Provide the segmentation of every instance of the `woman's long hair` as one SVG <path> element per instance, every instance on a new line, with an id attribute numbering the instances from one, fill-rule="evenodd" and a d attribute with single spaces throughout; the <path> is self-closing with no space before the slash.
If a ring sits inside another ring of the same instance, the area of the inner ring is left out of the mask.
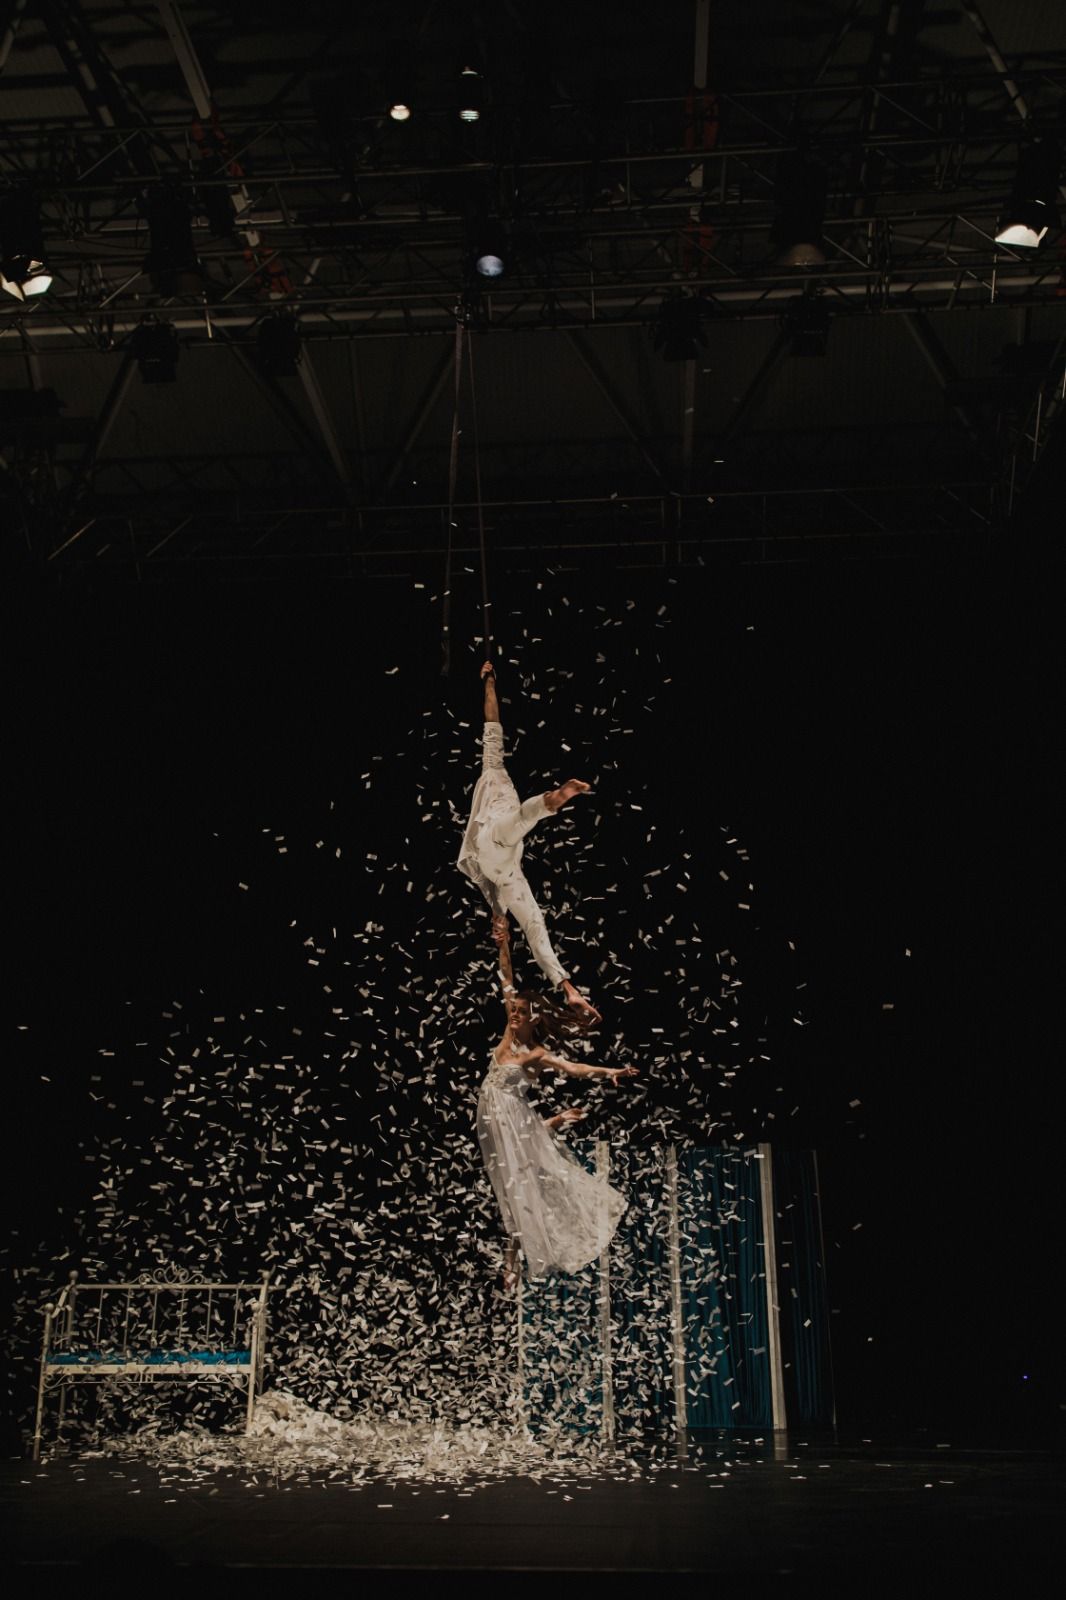
<path id="1" fill-rule="evenodd" d="M 533 1032 L 535 1041 L 538 1045 L 559 1044 L 588 1033 L 595 1020 L 585 1012 L 580 1012 L 560 1002 L 553 996 L 537 990 L 527 989 L 518 992 L 518 997 L 529 1004 L 533 1019 Z"/>

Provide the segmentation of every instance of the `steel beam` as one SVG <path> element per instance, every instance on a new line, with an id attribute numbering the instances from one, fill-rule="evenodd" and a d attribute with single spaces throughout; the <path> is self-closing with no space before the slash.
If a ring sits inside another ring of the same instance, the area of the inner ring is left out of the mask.
<path id="1" fill-rule="evenodd" d="M 172 0 L 157 0 L 157 10 L 199 118 L 205 122 L 211 122 L 214 106 L 206 76 L 192 40 L 178 7 Z M 236 209 L 239 214 L 248 211 L 252 204 L 251 196 L 242 181 L 234 181 L 228 185 L 238 202 Z M 249 249 L 257 250 L 261 243 L 258 231 L 251 227 L 241 227 L 239 231 Z"/>
<path id="2" fill-rule="evenodd" d="M 942 392 L 947 396 L 950 386 L 958 383 L 959 375 L 951 359 L 925 317 L 917 312 L 902 319 L 923 359 L 933 374 Z M 997 440 L 981 415 L 959 400 L 951 400 L 951 406 L 978 450 L 988 452 L 986 459 L 994 460 L 998 453 Z"/>
<path id="3" fill-rule="evenodd" d="M 599 393 L 606 402 L 628 437 L 636 446 L 642 458 L 655 478 L 659 479 L 663 477 L 662 469 L 648 448 L 645 440 L 616 389 L 599 361 L 588 348 L 581 336 L 572 330 L 566 330 L 566 338 L 592 379 Z"/>
<path id="4" fill-rule="evenodd" d="M 318 459 L 332 468 L 334 463 L 328 451 L 323 446 L 322 440 L 307 426 L 299 412 L 281 388 L 277 379 L 270 374 L 263 372 L 247 354 L 241 344 L 229 337 L 226 331 L 216 325 L 215 334 L 224 340 L 238 363 L 301 447 L 309 450 Z"/>
<path id="5" fill-rule="evenodd" d="M 29 0 L 14 0 L 0 43 L 0 74 L 6 68 L 10 54 L 20 29 Z"/>
<path id="6" fill-rule="evenodd" d="M 178 160 L 176 152 L 143 114 L 128 86 L 120 81 L 107 58 L 99 48 L 96 37 L 77 7 L 62 0 L 44 0 L 41 9 L 50 39 L 90 117 L 100 127 L 113 131 L 120 123 L 133 123 L 132 111 L 140 115 L 134 127 L 145 138 L 124 140 L 112 153 L 123 154 L 136 182 L 155 181 L 160 177 L 158 165 L 145 145 L 155 142 L 173 164 Z M 107 179 L 113 183 L 119 175 L 111 173 Z M 17 85 L 17 76 L 10 81 Z"/>
<path id="7" fill-rule="evenodd" d="M 747 387 L 734 408 L 724 428 L 718 433 L 706 441 L 700 452 L 700 462 L 704 461 L 711 448 L 717 449 L 727 444 L 738 435 L 769 378 L 790 341 L 788 330 L 781 329 L 749 381 Z"/>
<path id="8" fill-rule="evenodd" d="M 305 343 L 302 349 L 297 371 L 334 469 L 349 498 L 354 496 L 354 484 L 346 455 L 341 446 L 335 424 L 312 361 L 311 351 Z"/>
<path id="9" fill-rule="evenodd" d="M 67 498 L 72 503 L 76 502 L 100 457 L 116 421 L 132 381 L 136 362 L 132 346 L 128 344 L 122 353 L 117 371 L 96 420 L 96 425 L 79 462 L 67 491 Z"/>
<path id="10" fill-rule="evenodd" d="M 1060 305 L 1062 276 L 1059 262 L 1050 256 L 1030 263 L 992 252 L 963 260 L 949 276 L 944 261 L 863 266 L 848 263 L 842 268 L 819 271 L 819 281 L 841 310 L 853 304 L 858 314 L 924 311 L 1000 310 L 1025 305 Z M 650 328 L 657 299 L 677 284 L 664 273 L 654 280 L 608 283 L 591 294 L 578 286 L 556 294 L 557 316 L 549 316 L 537 289 L 494 294 L 496 313 L 485 325 L 484 333 L 498 336 L 527 331 L 554 332 L 561 317 L 572 331 L 630 325 Z M 372 296 L 348 288 L 290 297 L 303 325 L 335 337 L 405 338 L 425 334 L 454 336 L 454 316 L 437 292 Z M 33 308 L 33 333 L 38 346 L 66 342 L 69 349 L 96 348 L 102 320 L 114 339 L 132 331 L 143 318 L 143 306 L 69 307 L 57 300 L 54 307 L 40 303 Z M 798 286 L 783 273 L 769 273 L 759 278 L 702 275 L 689 281 L 691 290 L 702 294 L 717 316 L 744 319 L 774 317 L 798 294 Z M 193 335 L 192 343 L 211 343 L 210 328 L 246 329 L 261 320 L 261 308 L 218 297 L 195 306 L 167 303 L 167 316 L 180 331 Z M 22 355 L 18 342 L 4 339 L 4 332 L 18 327 L 29 313 L 14 304 L 0 307 L 0 355 Z"/>
<path id="11" fill-rule="evenodd" d="M 440 357 L 417 405 L 391 467 L 382 479 L 372 497 L 373 503 L 379 503 L 397 481 L 407 462 L 408 458 L 437 402 L 452 371 L 453 361 L 453 345 L 449 344 Z M 454 342 L 454 321 L 450 330 Z"/>

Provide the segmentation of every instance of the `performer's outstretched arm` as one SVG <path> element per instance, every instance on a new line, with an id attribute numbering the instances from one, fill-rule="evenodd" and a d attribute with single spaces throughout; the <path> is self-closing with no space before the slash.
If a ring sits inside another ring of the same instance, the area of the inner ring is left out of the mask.
<path id="1" fill-rule="evenodd" d="M 498 947 L 499 973 L 503 998 L 506 1006 L 516 993 L 514 983 L 509 934 L 508 921 L 505 915 L 497 913 L 493 915 L 492 923 L 493 935 Z"/>
<path id="2" fill-rule="evenodd" d="M 546 1125 L 552 1132 L 583 1120 L 587 1117 L 587 1111 L 583 1108 L 570 1108 L 549 1118 L 544 1119 Z"/>
<path id="3" fill-rule="evenodd" d="M 500 723 L 499 709 L 495 683 L 495 671 L 491 662 L 485 662 L 481 669 L 481 673 L 484 689 L 484 722 Z"/>
<path id="4" fill-rule="evenodd" d="M 604 1067 L 582 1062 L 574 1062 L 560 1055 L 545 1052 L 539 1056 L 538 1068 L 557 1070 L 571 1076 L 582 1078 L 608 1078 L 617 1083 L 618 1079 L 636 1076 L 639 1069 L 632 1066 L 617 1068 Z"/>

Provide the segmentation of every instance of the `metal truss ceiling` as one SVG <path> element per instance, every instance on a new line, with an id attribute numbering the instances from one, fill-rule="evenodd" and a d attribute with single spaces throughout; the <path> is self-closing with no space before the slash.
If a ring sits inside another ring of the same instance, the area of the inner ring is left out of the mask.
<path id="1" fill-rule="evenodd" d="M 403 128 L 389 121 L 343 50 L 287 62 L 282 7 L 275 36 L 241 42 L 243 67 L 225 66 L 226 9 L 161 4 L 138 11 L 57 1 L 16 8 L 0 49 L 2 181 L 31 184 L 40 198 L 54 287 L 46 297 L 0 307 L 0 397 L 12 389 L 0 418 L 1 485 L 31 554 L 56 571 L 66 563 L 127 564 L 142 577 L 184 564 L 322 562 L 336 571 L 394 574 L 436 559 L 442 540 L 442 428 L 456 318 L 485 335 L 529 333 L 562 387 L 580 370 L 600 436 L 561 419 L 553 431 L 516 408 L 510 439 L 486 427 L 488 517 L 504 549 L 628 563 L 728 559 L 732 550 L 781 558 L 847 538 L 859 553 L 900 553 L 942 537 L 971 549 L 1001 525 L 1060 415 L 1066 254 L 1055 230 L 1038 253 L 996 246 L 994 235 L 1025 128 L 1053 129 L 1066 92 L 1066 24 L 1051 25 L 1029 57 L 1003 58 L 975 6 L 962 6 L 969 49 L 956 61 L 919 44 L 939 23 L 922 0 L 857 0 L 834 7 L 757 5 L 777 26 L 768 57 L 796 66 L 755 87 L 715 70 L 717 8 L 696 0 L 696 60 L 635 67 L 641 39 L 629 37 L 628 92 L 570 92 L 557 73 L 533 110 L 510 107 L 498 82 L 481 123 L 461 125 L 452 106 L 429 107 Z M 888 319 L 941 405 L 915 413 L 903 382 L 867 426 L 889 437 L 918 415 L 922 447 L 899 446 L 929 468 L 904 483 L 862 444 L 835 451 L 832 407 L 815 405 L 770 436 L 752 430 L 782 370 L 785 334 L 750 340 L 716 367 L 729 405 L 709 397 L 692 360 L 666 372 L 680 383 L 676 437 L 660 364 L 644 352 L 665 297 L 697 296 L 709 327 L 779 320 L 800 295 L 817 298 L 835 320 Z M 223 414 L 255 402 L 275 442 L 258 453 L 234 435 L 215 453 L 176 433 L 171 447 L 130 449 L 123 425 L 135 374 L 128 341 L 147 314 L 166 321 L 218 371 Z M 802 149 L 827 169 L 824 266 L 798 271 L 774 260 L 774 187 L 783 161 Z M 145 275 L 146 232 L 137 197 L 159 181 L 177 185 L 188 198 L 204 281 L 195 294 L 161 296 Z M 973 343 L 984 367 L 1005 341 L 1042 356 L 994 394 L 969 374 L 944 324 L 976 311 L 1002 322 L 1001 332 Z M 258 323 L 279 307 L 298 316 L 305 352 L 296 380 L 271 379 L 252 359 Z M 327 347 L 369 341 L 393 351 L 341 421 L 339 368 Z M 469 218 L 475 210 L 505 225 L 512 261 L 491 285 L 469 273 Z M 95 416 L 63 422 L 49 392 L 95 394 Z M 84 383 L 85 362 L 107 363 L 107 391 Z M 389 372 L 419 374 L 402 405 Z M 196 29 L 212 41 L 210 73 L 196 55 Z M 602 7 L 602 50 L 611 67 L 611 14 Z M 220 231 L 214 197 L 232 206 L 232 225 Z M 788 462 L 815 464 L 790 484 Z"/>

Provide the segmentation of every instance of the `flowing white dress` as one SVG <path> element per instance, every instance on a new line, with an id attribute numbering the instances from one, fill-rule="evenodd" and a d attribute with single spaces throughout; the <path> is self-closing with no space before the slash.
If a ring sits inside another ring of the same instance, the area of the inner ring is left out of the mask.
<path id="1" fill-rule="evenodd" d="M 498 1060 L 494 1051 L 478 1099 L 477 1130 L 484 1161 L 509 1235 L 519 1240 L 530 1278 L 540 1278 L 553 1271 L 575 1273 L 599 1257 L 612 1238 L 627 1204 L 622 1194 L 601 1177 L 587 1171 L 531 1107 L 527 1098 L 530 1082 L 518 1058 Z"/>

